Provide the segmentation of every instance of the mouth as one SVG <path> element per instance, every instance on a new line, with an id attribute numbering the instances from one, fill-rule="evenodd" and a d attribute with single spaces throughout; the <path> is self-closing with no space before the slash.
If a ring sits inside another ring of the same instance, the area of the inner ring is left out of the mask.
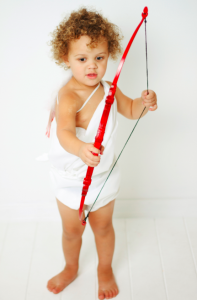
<path id="1" fill-rule="evenodd" d="M 94 79 L 98 76 L 97 75 L 96 73 L 90 73 L 86 75 L 89 79 L 90 78 Z"/>

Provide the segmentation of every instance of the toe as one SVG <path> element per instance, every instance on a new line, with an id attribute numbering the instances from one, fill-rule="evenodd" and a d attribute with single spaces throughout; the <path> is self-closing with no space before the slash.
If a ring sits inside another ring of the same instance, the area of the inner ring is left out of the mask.
<path id="1" fill-rule="evenodd" d="M 118 287 L 116 290 L 116 295 L 120 294 L 119 293 Z"/>
<path id="2" fill-rule="evenodd" d="M 114 288 L 113 290 L 113 297 L 116 297 L 117 293 L 118 294 Z"/>
<path id="3" fill-rule="evenodd" d="M 109 299 L 109 291 L 105 291 L 105 295 L 106 299 Z"/>
<path id="4" fill-rule="evenodd" d="M 98 298 L 102 300 L 105 298 L 104 292 L 103 291 L 99 291 L 99 293 Z"/>
<path id="5" fill-rule="evenodd" d="M 57 294 L 63 290 L 58 286 L 59 287 L 57 287 L 53 290 L 55 294 Z"/>
<path id="6" fill-rule="evenodd" d="M 109 292 L 109 298 L 113 298 L 114 294 L 113 296 L 113 293 L 111 289 Z"/>
<path id="7" fill-rule="evenodd" d="M 47 285 L 47 289 L 50 291 L 52 291 L 54 287 L 51 283 L 48 282 Z"/>
<path id="8" fill-rule="evenodd" d="M 52 291 L 55 295 L 56 294 L 58 293 L 57 289 L 53 288 L 55 289 L 52 289 Z"/>

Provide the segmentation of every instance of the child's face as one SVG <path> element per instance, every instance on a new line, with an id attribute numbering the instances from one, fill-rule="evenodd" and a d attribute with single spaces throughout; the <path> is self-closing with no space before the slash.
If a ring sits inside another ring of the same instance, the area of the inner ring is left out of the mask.
<path id="1" fill-rule="evenodd" d="M 70 42 L 69 46 L 69 50 L 67 58 L 65 59 L 65 63 L 71 68 L 73 75 L 77 81 L 84 84 L 89 86 L 93 86 L 97 84 L 103 77 L 106 71 L 109 54 L 108 49 L 108 45 L 107 41 L 99 42 L 95 48 L 91 48 L 87 46 L 91 40 L 89 36 L 81 36 L 80 38 Z"/>

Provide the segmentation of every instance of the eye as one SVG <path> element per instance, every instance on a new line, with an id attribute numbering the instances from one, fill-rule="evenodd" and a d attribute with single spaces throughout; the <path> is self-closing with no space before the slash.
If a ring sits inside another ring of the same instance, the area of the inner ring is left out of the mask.
<path id="1" fill-rule="evenodd" d="M 97 57 L 97 60 L 102 60 L 103 58 L 104 57 L 99 57 L 101 56 Z"/>
<path id="2" fill-rule="evenodd" d="M 79 61 L 84 62 L 85 62 L 86 59 L 84 58 L 80 58 Z"/>

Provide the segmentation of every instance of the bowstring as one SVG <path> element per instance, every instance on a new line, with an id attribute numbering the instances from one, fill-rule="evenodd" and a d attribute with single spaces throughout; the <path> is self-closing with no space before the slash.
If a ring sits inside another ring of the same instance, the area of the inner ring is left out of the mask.
<path id="1" fill-rule="evenodd" d="M 147 46 L 147 36 L 146 25 L 147 21 L 145 17 L 145 44 L 146 58 L 146 70 L 147 84 L 147 96 L 149 94 L 148 89 L 148 61 Z"/>
<path id="2" fill-rule="evenodd" d="M 87 215 L 84 219 L 85 223 L 87 219 L 89 217 L 89 213 L 90 213 L 92 209 L 100 194 L 112 172 L 123 151 L 129 140 L 132 134 L 140 119 L 142 115 L 146 108 L 145 106 L 144 108 L 134 127 L 127 140 L 120 153 L 113 166 L 104 183 L 93 204 L 92 205 Z M 147 86 L 147 95 L 149 94 L 148 89 L 148 63 L 147 46 L 147 36 L 146 25 L 147 21 L 145 17 L 144 23 L 145 21 L 145 43 L 146 59 L 146 70 Z"/>

